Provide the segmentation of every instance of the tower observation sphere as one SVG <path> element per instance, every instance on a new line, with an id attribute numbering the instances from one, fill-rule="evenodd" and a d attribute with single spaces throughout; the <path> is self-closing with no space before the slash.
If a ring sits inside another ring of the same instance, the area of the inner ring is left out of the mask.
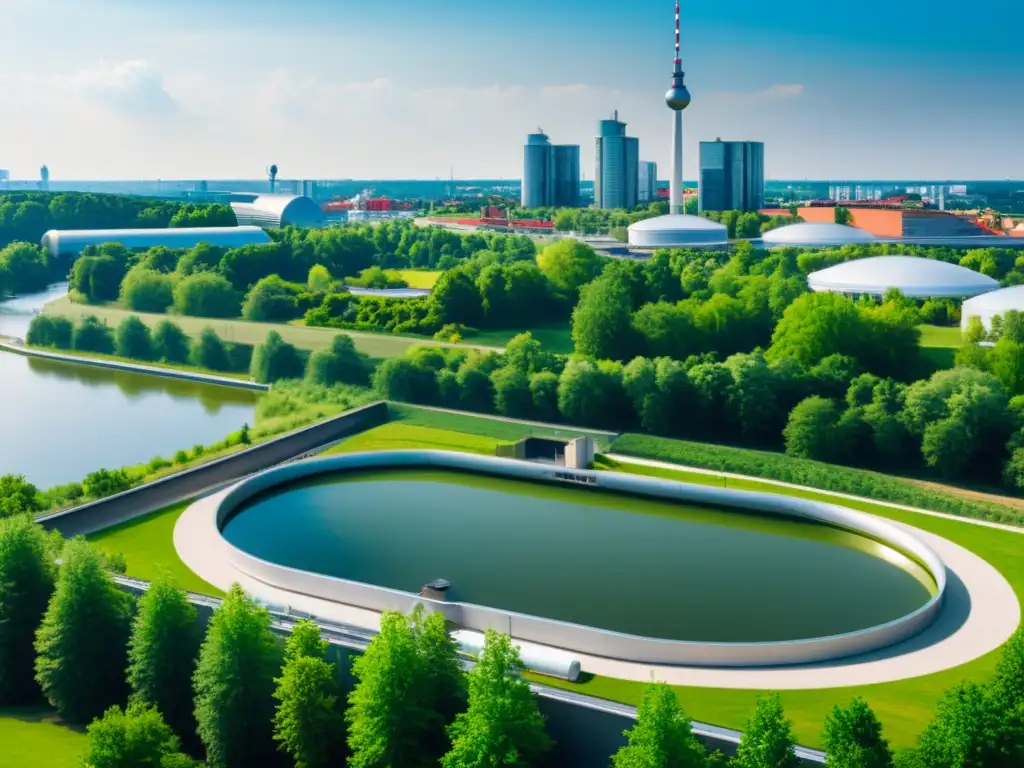
<path id="1" fill-rule="evenodd" d="M 665 97 L 665 101 L 669 108 L 675 111 L 679 111 L 683 110 L 690 104 L 691 98 L 690 93 L 683 84 L 678 87 L 674 87 L 667 91 Z"/>

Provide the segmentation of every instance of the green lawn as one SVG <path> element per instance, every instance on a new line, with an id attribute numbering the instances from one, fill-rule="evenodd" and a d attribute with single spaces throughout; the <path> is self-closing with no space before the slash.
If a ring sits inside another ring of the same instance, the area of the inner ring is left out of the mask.
<path id="1" fill-rule="evenodd" d="M 963 345 L 962 333 L 958 326 L 940 326 L 923 324 L 918 327 L 921 333 L 920 345 L 923 354 L 934 363 L 936 367 L 942 369 L 954 367 L 956 351 Z"/>
<path id="2" fill-rule="evenodd" d="M 864 697 L 883 721 L 888 739 L 896 747 L 910 747 L 928 721 L 941 694 L 948 688 L 965 679 L 981 680 L 991 673 L 998 658 L 997 651 L 965 665 L 940 673 L 898 682 L 833 689 L 782 692 L 781 697 L 800 744 L 820 747 L 822 723 L 833 705 L 847 702 L 854 696 Z M 1014 534 L 958 521 L 942 519 L 867 503 L 843 500 L 844 505 L 918 527 L 949 539 L 973 551 L 997 568 L 1013 587 L 1019 599 L 1024 600 L 1024 534 Z M 699 688 L 679 686 L 677 691 L 689 715 L 697 720 L 737 729 L 743 728 L 761 691 Z M 585 682 L 575 684 L 544 677 L 545 683 L 587 694 L 633 704 L 638 702 L 644 684 L 607 678 L 595 677 Z M 702 484 L 724 484 L 723 478 L 696 473 L 617 464 L 603 458 L 599 463 L 602 468 Z M 763 491 L 835 503 L 835 499 L 823 494 L 779 487 L 755 481 L 730 480 L 728 486 Z"/>
<path id="3" fill-rule="evenodd" d="M 63 726 L 54 711 L 44 708 L 25 708 L 21 709 L 0 709 L 0 768 L 78 768 L 87 742 L 84 732 Z"/>
<path id="4" fill-rule="evenodd" d="M 111 305 L 88 305 L 74 303 L 66 296 L 44 305 L 43 313 L 73 318 L 93 314 L 114 327 L 129 315 L 135 315 L 152 328 L 164 320 L 170 320 L 181 327 L 190 337 L 198 337 L 205 327 L 210 327 L 225 341 L 256 346 L 262 343 L 269 331 L 276 330 L 285 341 L 301 349 L 313 351 L 329 347 L 335 335 L 342 332 L 352 337 L 358 350 L 373 358 L 382 359 L 401 355 L 411 346 L 423 344 L 445 345 L 425 337 L 421 338 L 326 328 L 309 327 L 299 324 L 259 323 L 236 319 L 216 319 L 185 316 L 135 312 Z M 471 340 L 472 346 L 484 346 Z"/>
<path id="5" fill-rule="evenodd" d="M 123 553 L 127 563 L 127 575 L 144 580 L 151 580 L 165 568 L 175 577 L 179 586 L 189 591 L 211 595 L 220 595 L 224 593 L 195 575 L 179 558 L 173 544 L 173 528 L 178 518 L 191 502 L 185 501 L 93 534 L 87 538 L 104 551 Z"/>
<path id="6" fill-rule="evenodd" d="M 488 437 L 504 442 L 515 442 L 531 436 L 567 439 L 588 435 L 594 437 L 597 444 L 603 447 L 610 443 L 612 436 L 594 431 L 534 425 L 460 412 L 439 411 L 406 404 L 388 403 L 390 420 L 412 425 L 431 427 L 458 433 Z"/>
<path id="7" fill-rule="evenodd" d="M 503 347 L 515 336 L 521 333 L 529 331 L 543 346 L 549 352 L 559 354 L 571 354 L 575 350 L 571 336 L 571 329 L 568 324 L 556 324 L 518 329 L 488 330 L 481 331 L 467 338 L 470 343 L 483 346 Z"/>
<path id="8" fill-rule="evenodd" d="M 484 436 L 472 435 L 441 429 L 398 422 L 393 422 L 376 427 L 346 439 L 336 446 L 326 451 L 324 455 L 359 452 L 416 449 L 454 450 L 489 455 L 495 455 L 496 450 L 501 441 Z"/>

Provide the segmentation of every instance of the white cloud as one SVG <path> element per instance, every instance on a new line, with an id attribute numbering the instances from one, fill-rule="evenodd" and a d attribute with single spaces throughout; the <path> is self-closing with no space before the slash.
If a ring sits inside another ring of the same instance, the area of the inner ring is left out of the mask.
<path id="1" fill-rule="evenodd" d="M 145 60 L 133 60 L 110 65 L 103 64 L 66 75 L 57 75 L 50 80 L 53 89 L 75 99 L 110 109 L 125 115 L 135 117 L 165 116 L 176 111 L 179 105 L 165 87 L 163 74 Z"/>
<path id="2" fill-rule="evenodd" d="M 805 92 L 805 86 L 801 84 L 773 84 L 762 90 L 747 92 L 729 92 L 725 91 L 708 94 L 710 98 L 716 102 L 739 105 L 758 104 L 769 102 L 782 102 L 797 99 L 803 96 Z"/>

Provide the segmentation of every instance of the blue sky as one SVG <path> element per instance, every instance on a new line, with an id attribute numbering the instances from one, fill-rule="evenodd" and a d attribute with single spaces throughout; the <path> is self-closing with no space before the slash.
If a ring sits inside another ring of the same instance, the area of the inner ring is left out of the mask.
<path id="1" fill-rule="evenodd" d="M 257 176 L 265 165 L 276 161 L 284 177 L 431 178 L 454 171 L 458 177 L 516 177 L 521 173 L 523 137 L 541 126 L 556 143 L 581 143 L 584 173 L 591 178 L 595 123 L 616 108 L 640 141 L 642 157 L 668 168 L 670 113 L 663 104 L 672 58 L 672 0 L 524 0 L 508 5 L 461 0 L 0 0 L 0 167 L 30 178 L 45 161 L 56 178 L 213 178 Z M 1012 25 L 972 15 L 948 0 L 921 4 L 852 3 L 776 6 L 750 0 L 683 4 L 683 57 L 693 101 L 685 116 L 687 177 L 694 177 L 698 141 L 716 138 L 763 140 L 770 178 L 1024 178 L 1024 49 Z"/>

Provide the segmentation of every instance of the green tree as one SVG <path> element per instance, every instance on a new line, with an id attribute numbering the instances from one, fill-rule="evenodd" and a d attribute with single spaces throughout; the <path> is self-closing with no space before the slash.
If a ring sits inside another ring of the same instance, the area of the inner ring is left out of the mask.
<path id="1" fill-rule="evenodd" d="M 156 359 L 169 363 L 185 363 L 189 362 L 190 342 L 188 337 L 179 326 L 168 320 L 162 320 L 155 328 L 152 335 L 154 355 Z"/>
<path id="2" fill-rule="evenodd" d="M 921 735 L 914 753 L 914 768 L 1012 768 L 1021 765 L 1021 723 L 1018 715 L 1016 724 L 1007 720 L 1006 713 L 997 710 L 998 702 L 987 695 L 985 688 L 975 683 L 962 683 L 947 692 L 938 704 L 932 721 Z"/>
<path id="3" fill-rule="evenodd" d="M 834 401 L 816 395 L 803 400 L 791 411 L 783 433 L 786 453 L 792 456 L 823 461 L 835 461 L 844 458 L 847 452 L 847 446 L 839 428 L 840 412 Z"/>
<path id="4" fill-rule="evenodd" d="M 302 286 L 287 282 L 277 275 L 270 275 L 259 280 L 249 291 L 242 306 L 242 317 L 247 320 L 262 322 L 272 322 L 287 321 L 298 317 L 302 314 L 298 306 L 297 298 L 302 291 Z"/>
<path id="5" fill-rule="evenodd" d="M 4 518 L 22 514 L 35 512 L 42 509 L 42 504 L 37 487 L 29 482 L 21 475 L 8 474 L 0 476 L 0 518 Z"/>
<path id="6" fill-rule="evenodd" d="M 602 259 L 590 246 L 575 239 L 564 239 L 547 246 L 537 255 L 538 266 L 553 286 L 569 299 L 574 301 L 583 285 L 597 277 L 602 267 Z"/>
<path id="7" fill-rule="evenodd" d="M 221 339 L 211 327 L 207 326 L 203 329 L 198 340 L 192 344 L 190 354 L 190 362 L 195 366 L 215 371 L 225 371 L 230 370 L 230 364 L 226 347 Z"/>
<path id="8" fill-rule="evenodd" d="M 151 269 L 146 268 L 140 264 L 128 271 L 120 285 L 120 297 L 123 304 L 129 309 L 141 312 L 164 313 L 173 303 L 173 294 L 174 286 L 173 279 L 167 274 Z"/>
<path id="9" fill-rule="evenodd" d="M 505 416 L 516 418 L 525 418 L 532 415 L 534 407 L 529 378 L 525 373 L 514 367 L 503 367 L 491 373 L 491 382 L 494 394 L 494 406 L 498 413 Z"/>
<path id="10" fill-rule="evenodd" d="M 385 399 L 407 402 L 426 403 L 436 402 L 438 396 L 436 375 L 434 371 L 417 363 L 406 357 L 388 358 L 378 366 L 373 379 L 374 388 Z"/>
<path id="11" fill-rule="evenodd" d="M 334 279 L 328 269 L 324 266 L 320 264 L 315 264 L 310 269 L 307 279 L 307 286 L 310 292 L 317 293 L 325 293 L 329 291 L 334 283 Z"/>
<path id="12" fill-rule="evenodd" d="M 34 702 L 39 696 L 39 688 L 33 676 L 34 638 L 54 588 L 54 568 L 51 561 L 48 539 L 41 526 L 35 523 L 28 514 L 0 520 L 0 590 L 0 706 L 20 706 Z"/>
<path id="13" fill-rule="evenodd" d="M 834 223 L 845 225 L 852 225 L 852 213 L 848 208 L 837 206 L 834 210 Z"/>
<path id="14" fill-rule="evenodd" d="M 73 348 L 78 351 L 93 352 L 103 354 L 113 354 L 115 348 L 113 331 L 95 316 L 90 315 L 82 318 L 75 328 L 73 338 Z"/>
<path id="15" fill-rule="evenodd" d="M 846 708 L 835 706 L 823 725 L 827 768 L 892 768 L 893 754 L 882 732 L 882 725 L 868 704 L 862 698 L 854 698 Z"/>
<path id="16" fill-rule="evenodd" d="M 476 664 L 469 676 L 468 708 L 457 716 L 449 731 L 452 746 L 441 762 L 442 768 L 487 768 L 491 766 L 515 766 L 523 768 L 537 764 L 551 748 L 551 741 L 545 729 L 545 722 L 527 682 L 519 676 L 522 666 L 518 651 L 508 637 L 487 629 L 484 647 Z"/>
<path id="17" fill-rule="evenodd" d="M 559 405 L 558 401 L 559 381 L 558 375 L 550 371 L 542 371 L 529 376 L 530 391 L 533 407 L 536 417 L 544 421 L 556 421 L 559 417 Z"/>
<path id="18" fill-rule="evenodd" d="M 231 318 L 238 317 L 240 312 L 240 303 L 239 296 L 230 282 L 222 276 L 208 272 L 199 272 L 180 280 L 174 288 L 174 309 L 178 314 L 201 317 L 222 318 Z"/>
<path id="19" fill-rule="evenodd" d="M 226 768 L 243 768 L 266 764 L 268 756 L 275 752 L 272 734 L 274 676 L 279 668 L 280 656 L 271 631 L 270 614 L 246 595 L 238 584 L 234 584 L 210 621 L 200 652 L 194 679 L 197 732 L 204 745 L 209 763 Z"/>
<path id="20" fill-rule="evenodd" d="M 620 749 L 613 757 L 613 768 L 705 768 L 707 761 L 707 752 L 693 734 L 689 720 L 679 704 L 677 696 L 670 686 L 663 684 L 653 684 L 646 687 L 637 711 L 637 721 L 635 726 L 625 732 L 629 743 Z"/>
<path id="21" fill-rule="evenodd" d="M 483 310 L 480 294 L 471 276 L 462 269 L 455 269 L 444 272 L 435 284 L 429 300 L 434 307 L 442 325 L 451 323 L 474 327 L 480 327 L 483 317 Z"/>
<path id="22" fill-rule="evenodd" d="M 274 737 L 280 744 L 280 748 L 292 758 L 297 768 L 318 768 L 334 764 L 342 742 L 344 720 L 337 708 L 339 690 L 334 667 L 325 657 L 328 644 L 320 638 L 320 629 L 313 621 L 303 620 L 296 625 L 286 643 L 285 662 L 280 676 L 276 681 L 275 698 L 278 702 L 274 718 Z"/>
<path id="23" fill-rule="evenodd" d="M 54 347 L 58 349 L 71 349 L 74 330 L 73 323 L 67 317 L 38 314 L 31 321 L 26 337 L 26 344 L 37 346 Z"/>
<path id="24" fill-rule="evenodd" d="M 102 557 L 83 539 L 74 539 L 66 543 L 62 551 L 58 580 L 36 637 L 36 679 L 48 701 L 69 723 L 86 723 L 99 716 L 109 707 L 125 700 L 127 693 L 125 674 L 129 628 L 133 598 L 115 585 L 105 571 Z"/>
<path id="25" fill-rule="evenodd" d="M 115 332 L 115 351 L 117 355 L 124 357 L 146 361 L 154 359 L 154 349 L 153 342 L 149 328 L 136 315 L 130 315 L 120 322 Z"/>
<path id="26" fill-rule="evenodd" d="M 545 351 L 542 344 L 529 331 L 515 335 L 505 346 L 503 356 L 505 365 L 516 369 L 528 375 L 547 370 L 551 370 L 555 364 L 554 356 Z"/>
<path id="27" fill-rule="evenodd" d="M 88 744 L 82 763 L 89 768 L 164 768 L 175 764 L 171 760 L 189 759 L 178 752 L 179 740 L 172 730 L 164 721 L 158 709 L 143 703 L 133 703 L 124 711 L 118 706 L 113 706 L 87 727 Z"/>
<path id="28" fill-rule="evenodd" d="M 795 740 L 792 734 L 790 721 L 785 718 L 782 705 L 778 693 L 757 700 L 754 717 L 747 725 L 739 745 L 735 759 L 735 768 L 798 768 L 800 763 L 794 752 Z"/>
<path id="29" fill-rule="evenodd" d="M 312 383 L 325 386 L 331 386 L 342 383 L 363 386 L 367 384 L 373 367 L 365 355 L 357 351 L 354 342 L 350 336 L 338 333 L 333 339 L 330 348 L 315 351 L 309 358 L 306 369 L 306 379 Z"/>
<path id="30" fill-rule="evenodd" d="M 633 356 L 637 350 L 631 322 L 632 316 L 632 299 L 628 289 L 621 281 L 602 277 L 585 286 L 572 315 L 572 336 L 576 354 L 604 359 L 625 360 Z"/>
<path id="31" fill-rule="evenodd" d="M 297 379 L 303 377 L 304 362 L 294 346 L 285 342 L 277 331 L 270 331 L 261 345 L 255 348 L 252 358 L 250 372 L 255 380 L 262 383 L 271 383 L 285 379 Z"/>
<path id="32" fill-rule="evenodd" d="M 447 750 L 449 745 L 446 730 L 458 715 L 466 709 L 468 692 L 466 676 L 462 669 L 457 645 L 449 633 L 444 613 L 427 614 L 419 604 L 412 614 L 413 629 L 422 665 L 422 676 L 423 700 L 433 718 L 427 722 L 423 742 L 424 752 L 434 761 L 440 759 Z"/>
<path id="33" fill-rule="evenodd" d="M 184 591 L 178 588 L 169 573 L 161 572 L 138 601 L 137 612 L 133 622 L 128 651 L 128 681 L 135 699 L 155 706 L 175 733 L 187 741 L 194 736 L 196 724 L 193 711 L 191 682 L 198 655 L 200 640 L 195 608 L 190 604 Z"/>
<path id="34" fill-rule="evenodd" d="M 383 768 L 388 765 L 412 768 L 429 764 L 428 757 L 423 753 L 422 740 L 435 716 L 422 696 L 424 671 L 414 631 L 407 618 L 398 613 L 386 612 L 381 617 L 380 631 L 373 639 L 363 654 L 354 660 L 352 670 L 356 683 L 348 697 L 349 707 L 346 715 L 351 768 Z"/>

